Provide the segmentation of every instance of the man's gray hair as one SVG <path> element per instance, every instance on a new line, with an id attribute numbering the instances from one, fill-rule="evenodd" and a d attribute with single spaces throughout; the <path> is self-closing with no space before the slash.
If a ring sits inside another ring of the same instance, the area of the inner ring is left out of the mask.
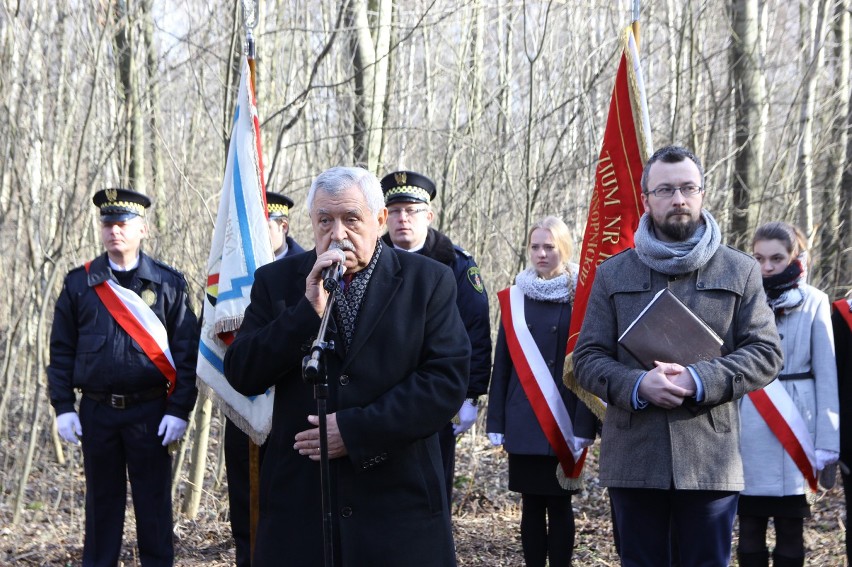
<path id="1" fill-rule="evenodd" d="M 358 167 L 347 167 L 337 166 L 326 170 L 317 176 L 312 183 L 306 201 L 306 205 L 310 214 L 313 212 L 313 201 L 318 190 L 332 196 L 336 196 L 353 186 L 357 187 L 362 193 L 372 214 L 376 216 L 384 207 L 384 197 L 379 179 L 372 173 L 365 169 Z"/>

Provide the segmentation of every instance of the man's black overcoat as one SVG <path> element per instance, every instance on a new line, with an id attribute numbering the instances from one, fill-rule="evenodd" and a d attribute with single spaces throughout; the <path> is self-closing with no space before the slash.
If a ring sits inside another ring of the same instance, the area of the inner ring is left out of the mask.
<path id="1" fill-rule="evenodd" d="M 344 353 L 344 341 L 332 319 L 329 324 L 336 349 L 328 359 L 329 394 L 328 412 L 336 412 L 339 429 L 349 455 L 331 461 L 332 511 L 337 566 L 453 566 L 455 559 L 437 433 L 454 415 L 466 395 L 470 353 L 470 343 L 455 306 L 456 286 L 451 270 L 420 255 L 398 254 L 386 246 L 380 255 L 362 303 L 350 349 Z M 261 474 L 261 506 L 254 565 L 323 565 L 319 464 L 293 450 L 295 433 L 311 427 L 306 416 L 317 413 L 312 386 L 302 382 L 301 363 L 319 329 L 320 319 L 305 298 L 305 280 L 317 258 L 314 251 L 267 264 L 256 272 L 251 300 L 238 336 L 227 352 L 224 370 L 236 390 L 251 396 L 276 386 L 272 430 Z"/>

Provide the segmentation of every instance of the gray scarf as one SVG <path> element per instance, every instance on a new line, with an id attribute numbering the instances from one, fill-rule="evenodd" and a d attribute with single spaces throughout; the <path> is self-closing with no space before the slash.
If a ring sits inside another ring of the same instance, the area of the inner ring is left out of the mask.
<path id="1" fill-rule="evenodd" d="M 721 235 L 719 227 L 712 215 L 703 208 L 701 212 L 704 221 L 690 238 L 681 242 L 666 242 L 659 240 L 654 232 L 651 216 L 646 212 L 640 219 L 639 226 L 634 236 L 635 249 L 641 261 L 653 270 L 668 275 L 679 275 L 689 273 L 706 264 L 717 250 L 721 243 Z"/>
<path id="2" fill-rule="evenodd" d="M 520 273 L 516 277 L 515 283 L 521 290 L 525 296 L 535 300 L 559 303 L 573 303 L 579 268 L 578 264 L 568 263 L 566 272 L 556 277 L 546 280 L 539 277 L 534 269 L 529 268 Z"/>

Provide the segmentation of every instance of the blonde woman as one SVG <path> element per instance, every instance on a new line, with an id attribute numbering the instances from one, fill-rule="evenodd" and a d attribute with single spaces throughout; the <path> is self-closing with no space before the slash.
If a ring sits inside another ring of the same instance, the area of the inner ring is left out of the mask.
<path id="1" fill-rule="evenodd" d="M 522 495 L 521 535 L 525 564 L 529 567 L 544 567 L 548 558 L 550 567 L 563 567 L 571 564 L 575 533 L 571 496 L 578 491 L 562 489 L 555 475 L 559 460 L 541 425 L 546 404 L 530 404 L 530 394 L 535 399 L 534 389 L 558 392 L 550 402 L 563 404 L 572 421 L 575 443 L 588 446 L 595 437 L 595 416 L 562 384 L 562 373 L 577 277 L 577 265 L 569 264 L 572 248 L 568 227 L 559 218 L 549 216 L 534 224 L 528 235 L 527 245 L 530 267 L 517 275 L 514 286 L 498 294 L 503 312 L 497 342 L 488 405 L 487 432 L 493 445 L 502 445 L 509 455 L 509 489 Z M 521 358 L 538 357 L 543 361 L 542 371 L 532 376 L 516 369 L 529 366 Z M 518 323 L 527 329 L 528 342 L 519 341 L 515 333 Z M 537 381 L 550 381 L 542 389 Z"/>

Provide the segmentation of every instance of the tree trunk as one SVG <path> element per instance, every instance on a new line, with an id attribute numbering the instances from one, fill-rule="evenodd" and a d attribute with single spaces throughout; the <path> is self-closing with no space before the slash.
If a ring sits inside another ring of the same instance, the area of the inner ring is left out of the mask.
<path id="1" fill-rule="evenodd" d="M 194 419 L 195 425 L 195 441 L 192 446 L 190 470 L 188 474 L 188 486 L 187 495 L 181 511 L 190 519 L 194 519 L 198 512 L 203 486 L 206 463 L 212 407 L 212 400 L 200 394 L 196 406 Z"/>
<path id="2" fill-rule="evenodd" d="M 162 155 L 163 140 L 161 134 L 158 114 L 160 106 L 160 73 L 158 63 L 158 52 L 154 37 L 154 22 L 152 12 L 153 0 L 141 0 L 143 40 L 146 56 L 146 64 L 147 92 L 145 110 L 147 114 L 149 130 L 149 149 L 151 153 L 152 179 L 147 191 L 154 196 L 156 202 L 165 205 L 168 201 L 165 185 Z M 165 206 L 156 207 L 156 226 L 160 234 L 165 233 L 169 223 L 169 208 Z"/>
<path id="3" fill-rule="evenodd" d="M 731 80 L 734 97 L 735 143 L 735 168 L 733 176 L 733 207 L 731 221 L 731 232 L 729 240 L 735 247 L 744 248 L 750 236 L 751 217 L 755 216 L 752 210 L 752 197 L 759 189 L 763 181 L 765 94 L 765 82 L 761 62 L 758 55 L 760 38 L 758 0 L 733 0 L 731 13 L 732 27 L 732 38 L 730 50 Z"/>
<path id="4" fill-rule="evenodd" d="M 375 29 L 371 29 L 371 20 L 369 12 L 370 0 L 353 0 L 350 6 L 349 18 L 353 33 L 351 44 L 355 77 L 355 92 L 356 100 L 354 112 L 353 149 L 353 162 L 365 165 L 369 171 L 376 171 L 381 150 L 385 95 L 388 82 L 388 65 L 392 8 L 391 0 L 373 0 L 376 9 L 375 22 Z"/>
<path id="5" fill-rule="evenodd" d="M 13 509 L 12 525 L 19 521 L 22 510 L 36 447 L 40 437 L 42 408 L 46 405 L 42 395 L 43 385 L 46 381 L 46 375 L 40 371 L 46 367 L 48 359 L 47 352 L 47 336 L 49 332 L 48 321 L 48 307 L 53 304 L 47 300 L 47 290 L 52 290 L 59 273 L 58 265 L 51 265 L 50 270 L 50 275 L 42 284 L 41 290 L 32 292 L 41 301 L 36 301 L 34 307 L 39 306 L 38 318 L 35 333 L 35 344 L 36 360 L 27 364 L 25 375 L 28 383 L 32 381 L 34 366 L 38 374 L 35 380 L 35 391 L 31 397 L 32 403 L 32 410 L 27 431 L 28 441 L 22 472 L 18 478 L 18 488 Z"/>
<path id="6" fill-rule="evenodd" d="M 811 5 L 800 4 L 801 45 L 804 56 L 801 63 L 803 79 L 800 104 L 799 125 L 799 139 L 796 176 L 799 199 L 798 223 L 808 237 L 812 238 L 814 231 L 813 195 L 814 187 L 814 162 L 813 158 L 814 138 L 814 118 L 817 89 L 817 79 L 822 67 L 823 57 L 823 43 L 825 35 L 825 15 L 827 0 L 820 0 Z"/>
<path id="7" fill-rule="evenodd" d="M 118 62 L 119 79 L 118 84 L 118 94 L 123 104 L 124 152 L 125 167 L 122 168 L 126 176 L 123 181 L 131 187 L 145 193 L 145 180 L 144 157 L 145 142 L 142 109 L 139 102 L 137 66 L 134 51 L 133 17 L 129 9 L 127 0 L 116 0 L 115 15 L 117 29 L 114 38 Z"/>
<path id="8" fill-rule="evenodd" d="M 852 88 L 850 88 L 850 59 L 849 46 L 852 41 L 851 20 L 852 2 L 848 0 L 839 0 L 837 11 L 839 15 L 838 32 L 840 36 L 838 49 L 841 53 L 842 61 L 841 65 L 846 77 L 844 84 L 840 85 L 840 100 L 845 103 L 845 110 L 841 111 L 840 129 L 845 133 L 845 159 L 839 162 L 843 166 L 838 168 L 842 171 L 839 187 L 838 203 L 837 236 L 839 246 L 837 268 L 834 281 L 837 290 L 837 294 L 852 288 L 852 134 Z"/>
<path id="9" fill-rule="evenodd" d="M 850 70 L 850 36 L 847 0 L 835 0 L 832 9 L 832 36 L 834 40 L 832 63 L 834 75 L 834 97 L 826 107 L 829 114 L 828 119 L 830 134 L 829 144 L 825 152 L 829 166 L 825 168 L 824 179 L 819 192 L 822 223 L 816 227 L 819 251 L 817 255 L 821 260 L 814 267 L 811 282 L 828 292 L 831 297 L 841 292 L 837 285 L 849 281 L 840 278 L 845 261 L 842 246 L 848 233 L 844 234 L 843 213 L 848 210 L 848 203 L 839 199 L 844 174 L 850 166 L 845 157 L 849 143 L 849 130 L 852 125 L 849 120 Z"/>

